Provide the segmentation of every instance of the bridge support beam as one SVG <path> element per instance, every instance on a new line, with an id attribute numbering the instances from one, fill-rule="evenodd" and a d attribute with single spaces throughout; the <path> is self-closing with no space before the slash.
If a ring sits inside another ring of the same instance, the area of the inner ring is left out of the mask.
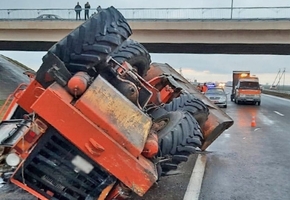
<path id="1" fill-rule="evenodd" d="M 139 20 L 137 21 L 128 21 L 133 31 L 132 39 L 136 40 L 143 44 L 152 53 L 206 53 L 211 54 L 215 53 L 230 54 L 275 54 L 290 55 L 289 44 L 290 46 L 290 21 L 283 20 L 277 21 L 251 21 L 243 20 L 239 21 L 231 20 L 207 20 L 203 21 L 189 20 L 176 21 L 172 20 L 146 21 Z M 0 21 L 0 50 L 40 51 L 46 51 L 55 43 L 64 37 L 76 27 L 83 23 L 78 21 L 34 21 Z"/>

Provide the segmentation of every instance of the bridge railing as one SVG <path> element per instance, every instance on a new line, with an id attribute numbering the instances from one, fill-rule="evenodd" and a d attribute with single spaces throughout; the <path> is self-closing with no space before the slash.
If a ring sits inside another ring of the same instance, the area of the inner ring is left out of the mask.
<path id="1" fill-rule="evenodd" d="M 126 19 L 133 20 L 165 20 L 169 19 L 184 20 L 204 20 L 208 19 L 229 20 L 233 19 L 237 20 L 250 19 L 262 19 L 260 20 L 269 19 L 290 19 L 290 7 L 233 7 L 235 8 L 227 7 L 220 7 L 218 8 L 123 8 L 117 9 L 122 13 Z M 51 14 L 59 16 L 60 19 L 65 20 L 75 20 L 75 13 L 74 9 L 0 9 L 0 20 L 33 20 L 43 14 Z M 97 12 L 97 8 L 91 8 L 90 11 L 90 15 Z M 81 13 L 81 18 L 84 19 L 84 10 Z"/>

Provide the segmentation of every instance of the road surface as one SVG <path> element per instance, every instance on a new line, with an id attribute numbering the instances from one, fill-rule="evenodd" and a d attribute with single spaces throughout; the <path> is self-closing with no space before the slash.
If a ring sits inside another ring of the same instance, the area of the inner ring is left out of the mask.
<path id="1" fill-rule="evenodd" d="M 266 95 L 262 95 L 262 106 L 246 105 L 237 105 L 231 102 L 225 111 L 234 119 L 235 123 L 230 129 L 226 131 L 208 148 L 207 161 L 204 178 L 199 200 L 242 200 L 246 199 L 257 200 L 274 200 L 272 199 L 286 200 L 290 199 L 290 142 L 289 132 L 290 126 L 290 101 Z M 251 120 L 254 115 L 256 122 L 256 127 L 251 127 Z"/>

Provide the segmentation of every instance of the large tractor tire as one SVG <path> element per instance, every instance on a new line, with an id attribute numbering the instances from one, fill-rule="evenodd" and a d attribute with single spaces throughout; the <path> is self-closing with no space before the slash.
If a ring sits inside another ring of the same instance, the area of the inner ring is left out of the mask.
<path id="1" fill-rule="evenodd" d="M 209 113 L 209 109 L 208 108 L 201 100 L 196 98 L 191 94 L 182 94 L 177 98 L 173 99 L 170 103 L 164 105 L 163 108 L 167 111 L 173 111 L 180 110 L 187 111 L 191 114 L 193 115 L 193 116 L 199 124 L 202 127 L 208 118 Z"/>
<path id="2" fill-rule="evenodd" d="M 195 152 L 197 147 L 201 147 L 203 138 L 199 125 L 192 115 L 188 112 L 182 111 L 177 111 L 173 112 L 169 112 L 153 121 L 160 129 L 157 130 L 157 133 L 159 141 L 159 156 L 162 157 L 167 158 L 166 161 L 160 163 L 163 172 L 165 173 L 172 169 L 176 169 L 179 163 L 187 160 L 189 155 Z"/>
<path id="3" fill-rule="evenodd" d="M 118 46 L 111 54 L 112 58 L 113 58 L 121 64 L 125 61 L 132 65 L 133 68 L 135 68 L 138 74 L 143 77 L 147 72 L 149 69 L 151 61 L 151 58 L 149 53 L 145 48 L 143 45 L 138 42 L 131 39 L 128 39 L 121 44 L 123 45 Z"/>
<path id="4" fill-rule="evenodd" d="M 118 10 L 113 7 L 108 7 L 110 8 L 104 9 L 97 14 L 95 14 L 88 20 L 81 25 L 64 38 L 49 49 L 49 51 L 59 57 L 61 61 L 65 64 L 68 70 L 73 74 L 79 71 L 86 71 L 88 66 L 95 66 L 106 58 L 115 48 L 123 43 L 132 33 L 131 29 L 126 20 Z"/>

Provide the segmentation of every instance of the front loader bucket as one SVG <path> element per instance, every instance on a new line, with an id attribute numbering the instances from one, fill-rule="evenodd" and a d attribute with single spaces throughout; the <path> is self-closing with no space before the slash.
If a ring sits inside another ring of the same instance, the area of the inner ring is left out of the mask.
<path id="1" fill-rule="evenodd" d="M 209 114 L 208 119 L 202 127 L 201 126 L 204 138 L 204 141 L 202 145 L 201 150 L 205 150 L 218 136 L 231 126 L 233 125 L 233 120 L 224 112 L 200 92 L 187 80 L 182 76 L 174 69 L 170 65 L 161 63 L 152 63 L 149 70 L 144 78 L 147 82 L 155 77 L 162 75 L 171 75 L 175 79 L 177 86 L 183 88 L 183 93 L 188 93 L 192 94 L 197 98 L 203 101 L 203 102 L 209 109 Z"/>

